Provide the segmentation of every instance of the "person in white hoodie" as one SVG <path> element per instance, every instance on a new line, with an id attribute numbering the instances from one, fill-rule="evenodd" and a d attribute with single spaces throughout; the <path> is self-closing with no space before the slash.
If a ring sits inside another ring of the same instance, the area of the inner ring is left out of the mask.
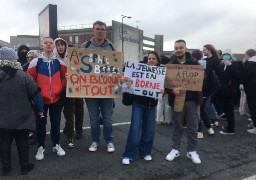
<path id="1" fill-rule="evenodd" d="M 66 132 L 68 142 L 67 145 L 68 148 L 73 148 L 74 146 L 73 138 L 74 134 L 74 125 L 75 127 L 76 133 L 75 138 L 78 139 L 82 138 L 83 131 L 82 126 L 83 128 L 84 109 L 84 105 L 83 98 L 67 98 L 66 95 L 66 91 L 64 91 L 63 94 L 62 98 L 63 104 L 64 109 L 63 110 L 64 116 L 66 120 L 64 131 L 65 134 Z M 55 46 L 54 53 L 58 59 L 62 61 L 67 65 L 67 59 L 68 45 L 66 41 L 64 39 L 60 38 L 56 38 L 54 42 Z M 74 118 L 75 115 L 75 120 Z"/>
<path id="2" fill-rule="evenodd" d="M 245 53 L 245 58 L 249 60 L 245 61 L 244 60 L 243 73 L 243 83 L 245 92 L 247 97 L 247 101 L 251 115 L 251 117 L 253 124 L 253 128 L 246 131 L 249 133 L 256 134 L 256 93 L 256 51 L 253 49 L 248 49 Z"/>

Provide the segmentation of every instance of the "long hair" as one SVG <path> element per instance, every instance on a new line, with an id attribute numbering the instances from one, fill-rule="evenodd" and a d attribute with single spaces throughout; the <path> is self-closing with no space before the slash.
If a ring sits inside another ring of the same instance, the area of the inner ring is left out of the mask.
<path id="1" fill-rule="evenodd" d="M 150 51 L 148 54 L 149 57 L 149 54 L 154 54 L 156 56 L 158 64 L 159 66 L 161 64 L 161 60 L 159 54 L 155 51 Z"/>
<path id="2" fill-rule="evenodd" d="M 209 44 L 207 44 L 202 47 L 204 47 L 209 51 L 210 51 L 213 57 L 217 58 L 217 60 L 220 60 L 221 58 L 219 54 L 213 45 Z"/>

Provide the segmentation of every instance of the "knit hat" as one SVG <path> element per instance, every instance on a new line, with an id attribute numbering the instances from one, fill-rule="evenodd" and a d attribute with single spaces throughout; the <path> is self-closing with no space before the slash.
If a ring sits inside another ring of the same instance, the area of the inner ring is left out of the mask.
<path id="1" fill-rule="evenodd" d="M 8 66 L 15 69 L 22 69 L 21 64 L 18 62 L 17 61 L 18 57 L 16 53 L 13 49 L 5 47 L 1 48 L 0 49 L 0 67 Z"/>
<path id="2" fill-rule="evenodd" d="M 4 47 L 0 49 L 0 60 L 8 60 L 12 61 L 13 60 L 17 60 L 18 58 L 18 57 L 14 50 L 10 48 Z"/>

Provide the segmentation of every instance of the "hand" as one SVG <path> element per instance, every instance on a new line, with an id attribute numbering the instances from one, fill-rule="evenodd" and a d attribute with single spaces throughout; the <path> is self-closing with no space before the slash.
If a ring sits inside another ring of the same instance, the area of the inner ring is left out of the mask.
<path id="1" fill-rule="evenodd" d="M 39 112 L 38 115 L 41 119 L 42 118 L 44 117 L 44 113 L 43 112 Z"/>
<path id="2" fill-rule="evenodd" d="M 65 78 L 68 79 L 70 78 L 68 74 L 69 73 L 65 73 Z"/>
<path id="3" fill-rule="evenodd" d="M 182 87 L 179 87 L 175 88 L 172 90 L 175 95 L 179 95 L 183 94 L 183 88 Z"/>
<path id="4" fill-rule="evenodd" d="M 223 63 L 228 66 L 230 66 L 232 63 L 231 62 L 227 60 L 223 60 Z"/>
<path id="5" fill-rule="evenodd" d="M 128 77 L 124 77 L 124 75 L 121 76 L 121 81 L 120 79 L 121 83 L 127 82 L 129 79 Z"/>

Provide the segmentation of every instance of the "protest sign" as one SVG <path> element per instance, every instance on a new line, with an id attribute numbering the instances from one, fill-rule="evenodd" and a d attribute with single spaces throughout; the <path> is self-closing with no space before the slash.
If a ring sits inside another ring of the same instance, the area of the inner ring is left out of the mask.
<path id="1" fill-rule="evenodd" d="M 173 64 L 167 64 L 166 67 L 166 71 L 165 88 L 172 89 L 178 87 L 182 87 L 183 91 L 184 91 L 182 95 L 178 96 L 175 96 L 174 105 L 174 111 L 177 112 L 181 112 L 183 109 L 185 101 L 186 91 L 186 90 L 193 91 L 202 91 L 203 82 L 204 76 L 204 66 L 200 65 L 193 65 Z"/>
<path id="2" fill-rule="evenodd" d="M 196 91 L 201 91 L 202 89 L 203 82 L 204 76 L 204 67 L 200 65 L 192 65 L 174 64 L 167 64 L 166 67 L 166 72 L 165 87 L 169 89 L 172 89 L 176 87 L 182 87 L 184 91 L 185 90 Z"/>
<path id="3" fill-rule="evenodd" d="M 75 97 L 100 98 L 113 98 L 120 97 L 121 93 L 120 85 L 120 78 L 122 74 L 122 54 L 119 52 L 108 51 L 102 50 L 96 50 L 80 48 L 69 48 L 67 60 L 68 64 L 67 70 L 68 76 L 67 82 L 66 97 Z"/>
<path id="4" fill-rule="evenodd" d="M 132 62 L 126 62 L 125 67 L 125 71 L 124 76 L 129 78 L 129 81 L 123 84 L 122 87 L 122 91 L 137 95 L 150 97 L 155 98 L 162 99 L 162 97 L 161 90 L 164 89 L 164 81 L 165 77 L 166 69 L 165 67 L 155 66 L 150 66 L 145 64 Z"/>

